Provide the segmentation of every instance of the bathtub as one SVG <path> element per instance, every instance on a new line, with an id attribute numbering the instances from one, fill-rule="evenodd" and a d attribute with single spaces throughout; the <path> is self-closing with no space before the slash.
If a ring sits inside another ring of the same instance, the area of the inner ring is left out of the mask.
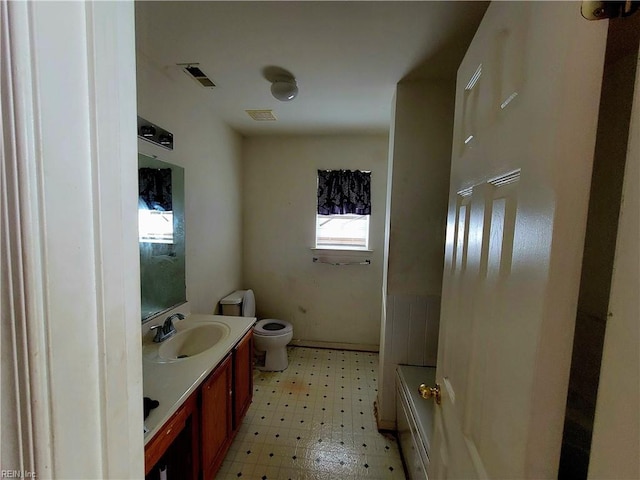
<path id="1" fill-rule="evenodd" d="M 428 479 L 427 470 L 429 465 L 430 447 L 430 439 L 432 435 L 434 424 L 434 401 L 422 399 L 418 391 L 419 385 L 423 383 L 430 385 L 435 385 L 435 367 L 410 366 L 400 365 L 396 371 L 396 393 L 397 427 L 399 441 L 401 452 L 407 471 L 410 480 L 421 480 Z"/>

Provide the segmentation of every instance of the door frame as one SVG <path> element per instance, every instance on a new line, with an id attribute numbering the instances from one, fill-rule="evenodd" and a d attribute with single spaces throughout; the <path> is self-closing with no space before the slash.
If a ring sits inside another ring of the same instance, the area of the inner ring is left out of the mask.
<path id="1" fill-rule="evenodd" d="M 121 2 L 1 2 L 0 7 L 2 62 L 2 163 L 3 195 L 0 201 L 3 325 L 11 325 L 11 335 L 3 333 L 2 353 L 3 365 L 14 365 L 2 371 L 3 469 L 44 478 L 140 478 L 144 475 L 143 455 L 141 342 L 137 224 L 137 162 L 135 34 L 133 1 Z"/>

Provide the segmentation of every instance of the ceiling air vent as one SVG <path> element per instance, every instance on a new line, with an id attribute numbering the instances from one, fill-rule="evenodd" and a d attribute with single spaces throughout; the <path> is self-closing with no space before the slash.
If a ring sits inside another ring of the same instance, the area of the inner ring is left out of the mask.
<path id="1" fill-rule="evenodd" d="M 277 120 L 272 111 L 273 110 L 245 110 L 249 116 L 253 119 L 257 121 L 273 121 Z"/>
<path id="2" fill-rule="evenodd" d="M 188 64 L 177 64 L 182 68 L 185 73 L 197 81 L 203 86 L 207 88 L 212 88 L 216 86 L 199 67 L 199 63 L 190 63 Z"/>

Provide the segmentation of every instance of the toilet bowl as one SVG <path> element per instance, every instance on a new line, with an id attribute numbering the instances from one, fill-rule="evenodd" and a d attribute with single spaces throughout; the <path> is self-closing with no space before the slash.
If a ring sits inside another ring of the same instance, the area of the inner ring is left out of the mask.
<path id="1" fill-rule="evenodd" d="M 291 324 L 285 321 L 273 319 L 265 319 L 257 322 L 253 329 L 255 349 L 261 352 L 265 352 L 264 368 L 258 364 L 258 368 L 267 371 L 280 371 L 285 370 L 288 366 L 288 360 L 286 347 L 293 337 L 293 329 Z"/>
<path id="2" fill-rule="evenodd" d="M 265 371 L 284 371 L 288 366 L 288 360 L 286 347 L 293 337 L 293 327 L 288 321 L 274 319 L 264 319 L 258 321 L 253 328 L 254 346 L 259 355 L 264 354 L 264 365 L 257 363 L 256 368 Z M 255 297 L 252 290 L 240 290 L 232 293 L 220 301 L 223 315 L 240 315 L 246 317 L 255 317 Z"/>

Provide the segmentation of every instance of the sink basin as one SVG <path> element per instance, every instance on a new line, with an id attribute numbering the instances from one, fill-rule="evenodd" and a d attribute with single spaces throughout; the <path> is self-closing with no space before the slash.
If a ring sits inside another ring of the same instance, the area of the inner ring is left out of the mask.
<path id="1" fill-rule="evenodd" d="M 193 326 L 179 332 L 172 337 L 161 343 L 158 349 L 158 356 L 161 361 L 173 361 L 189 358 L 205 352 L 216 345 L 228 336 L 230 332 L 229 327 L 220 323 L 210 323 Z"/>

